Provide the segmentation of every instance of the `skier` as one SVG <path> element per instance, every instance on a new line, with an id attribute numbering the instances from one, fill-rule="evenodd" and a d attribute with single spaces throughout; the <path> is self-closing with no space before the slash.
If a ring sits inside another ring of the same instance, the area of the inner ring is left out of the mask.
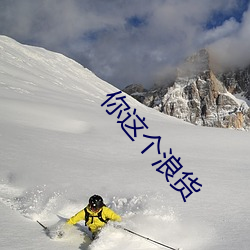
<path id="1" fill-rule="evenodd" d="M 89 229 L 92 233 L 92 238 L 94 239 L 97 235 L 101 229 L 109 220 L 121 222 L 121 217 L 109 208 L 105 206 L 105 205 L 101 196 L 97 195 L 94 195 L 89 198 L 89 203 L 86 207 L 70 218 L 67 222 L 67 224 L 71 225 L 75 224 L 81 220 L 85 220 L 85 224 Z"/>

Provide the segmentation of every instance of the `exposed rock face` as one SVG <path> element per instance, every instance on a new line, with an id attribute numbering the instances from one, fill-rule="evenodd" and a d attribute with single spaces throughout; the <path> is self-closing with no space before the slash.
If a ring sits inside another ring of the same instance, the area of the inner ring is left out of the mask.
<path id="1" fill-rule="evenodd" d="M 144 99 L 144 93 L 148 90 L 144 89 L 143 85 L 139 84 L 130 84 L 132 85 L 128 85 L 123 91 L 132 96 L 137 100 L 138 100 L 138 101 L 143 103 Z"/>
<path id="2" fill-rule="evenodd" d="M 207 50 L 201 50 L 196 54 L 188 58 L 178 70 L 176 79 L 171 87 L 163 86 L 146 91 L 143 87 L 137 87 L 135 92 L 124 91 L 134 96 L 138 100 L 146 105 L 169 115 L 179 118 L 197 125 L 216 127 L 243 129 L 248 129 L 250 126 L 250 110 L 246 102 L 233 96 L 234 93 L 244 92 L 245 96 L 250 96 L 249 85 L 250 67 L 245 71 L 230 72 L 222 74 L 217 77 L 210 68 L 209 54 Z M 129 90 L 133 89 L 131 85 Z"/>
<path id="3" fill-rule="evenodd" d="M 224 83 L 229 92 L 234 94 L 238 93 L 242 93 L 249 101 L 250 99 L 250 66 L 249 66 L 244 69 L 240 69 L 232 70 L 225 72 L 221 74 L 218 74 L 218 79 Z"/>

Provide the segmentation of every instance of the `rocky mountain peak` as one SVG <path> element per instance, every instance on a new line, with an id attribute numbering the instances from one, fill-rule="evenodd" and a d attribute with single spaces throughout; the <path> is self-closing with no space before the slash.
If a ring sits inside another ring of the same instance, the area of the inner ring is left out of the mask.
<path id="1" fill-rule="evenodd" d="M 201 75 L 206 73 L 206 72 L 210 70 L 210 65 L 209 54 L 207 50 L 206 49 L 202 49 L 190 57 L 189 57 L 178 67 L 177 72 L 177 77 L 193 77 L 197 75 Z"/>
<path id="2" fill-rule="evenodd" d="M 132 87 L 124 90 L 141 102 L 148 106 L 156 109 L 168 115 L 174 116 L 197 125 L 216 127 L 243 129 L 250 128 L 250 109 L 245 101 L 237 98 L 232 94 L 242 92 L 246 97 L 247 89 L 250 84 L 250 70 L 242 70 L 238 72 L 229 72 L 217 74 L 213 71 L 208 50 L 203 49 L 189 57 L 178 67 L 175 81 L 169 86 L 155 87 L 148 91 L 140 87 L 138 92 L 138 85 L 135 93 L 131 91 Z"/>

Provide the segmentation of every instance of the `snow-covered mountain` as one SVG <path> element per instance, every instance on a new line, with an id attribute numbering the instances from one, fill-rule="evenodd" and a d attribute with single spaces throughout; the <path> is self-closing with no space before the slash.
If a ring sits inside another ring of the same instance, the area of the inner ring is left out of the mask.
<path id="1" fill-rule="evenodd" d="M 217 127 L 243 129 L 249 130 L 250 124 L 250 109 L 247 103 L 250 103 L 249 98 L 250 83 L 249 79 L 249 68 L 241 70 L 227 71 L 223 73 L 218 71 L 213 67 L 208 50 L 204 49 L 188 58 L 177 70 L 177 76 L 172 85 L 156 87 L 148 91 L 139 89 L 132 85 L 124 89 L 125 92 L 131 95 L 144 104 L 148 106 L 156 109 L 163 113 L 173 116 L 194 124 L 212 127 Z"/>
<path id="2" fill-rule="evenodd" d="M 174 248 L 180 247 L 184 250 L 233 250 L 237 249 L 248 250 L 250 245 L 249 198 L 250 179 L 249 158 L 249 148 L 250 134 L 242 131 L 216 129 L 194 126 L 147 107 L 124 93 L 120 93 L 107 103 L 110 94 L 120 91 L 97 77 L 91 72 L 65 56 L 39 48 L 22 45 L 8 37 L 0 36 L 0 203 L 1 221 L 0 248 L 6 250 L 21 249 L 68 249 L 111 250 L 164 249 L 158 245 L 109 225 L 101 232 L 100 237 L 92 244 L 84 233 L 86 229 L 83 222 L 67 231 L 62 239 L 49 239 L 35 220 L 41 221 L 52 229 L 59 220 L 58 216 L 68 218 L 83 208 L 87 204 L 89 196 L 96 193 L 102 195 L 106 204 L 122 216 L 122 226 Z M 166 171 L 165 165 L 160 168 L 159 163 L 174 159 L 184 167 L 172 176 L 160 173 Z M 123 107 L 109 115 L 106 111 L 113 112 L 121 103 Z M 185 203 L 181 194 L 182 186 Z M 125 103 L 131 107 L 126 110 Z M 141 128 L 135 130 L 135 124 Z M 160 144 L 156 143 L 161 136 Z"/>
<path id="3" fill-rule="evenodd" d="M 249 105 L 250 101 L 250 66 L 246 66 L 248 67 L 241 68 L 224 70 L 224 72 L 217 72 L 217 76 L 220 81 L 224 83 L 226 87 L 229 92 L 234 94 L 234 95 L 238 94 L 241 98 L 246 98 L 246 99 Z"/>

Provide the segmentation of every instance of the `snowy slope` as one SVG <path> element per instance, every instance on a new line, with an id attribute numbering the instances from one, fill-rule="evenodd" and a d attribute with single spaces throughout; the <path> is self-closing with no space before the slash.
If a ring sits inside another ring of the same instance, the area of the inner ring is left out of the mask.
<path id="1" fill-rule="evenodd" d="M 61 55 L 39 48 L 22 45 L 7 37 L 0 36 L 0 198 L 1 224 L 0 249 L 81 249 L 102 250 L 107 249 L 136 250 L 163 249 L 161 247 L 109 225 L 102 232 L 99 239 L 91 244 L 83 234 L 81 227 L 73 227 L 62 240 L 48 238 L 36 222 L 37 219 L 52 227 L 59 219 L 57 215 L 68 218 L 85 206 L 90 195 L 96 193 L 102 195 L 107 205 L 113 209 L 123 217 L 122 226 L 172 247 L 180 247 L 185 250 L 236 249 L 247 250 L 250 246 L 249 198 L 250 188 L 249 150 L 250 136 L 248 132 L 206 128 L 193 126 L 159 113 L 144 106 L 127 96 L 126 101 L 131 107 L 130 114 L 136 107 L 136 113 L 144 120 L 149 129 L 137 130 L 137 138 L 132 142 L 117 122 L 117 113 L 109 116 L 106 112 L 107 107 L 100 105 L 107 99 L 106 94 L 117 92 L 116 88 L 98 78 L 91 72 L 75 62 Z M 157 167 L 150 164 L 163 159 L 163 151 L 170 158 L 170 147 L 175 158 L 181 157 L 184 172 L 193 172 L 193 179 L 197 177 L 202 186 L 200 192 L 194 193 L 184 203 L 180 193 L 171 188 L 163 175 L 156 171 Z M 142 155 L 141 151 L 153 141 L 142 135 L 161 136 L 160 155 L 155 145 Z"/>

